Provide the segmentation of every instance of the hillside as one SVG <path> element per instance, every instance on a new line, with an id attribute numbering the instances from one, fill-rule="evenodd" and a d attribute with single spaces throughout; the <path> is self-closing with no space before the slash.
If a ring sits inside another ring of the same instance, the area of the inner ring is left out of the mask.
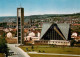
<path id="1" fill-rule="evenodd" d="M 75 13 L 77 14 L 47 14 L 41 15 L 37 15 L 25 16 L 24 19 L 25 22 L 29 21 L 31 19 L 43 19 L 55 17 L 64 17 L 73 16 L 80 17 L 80 13 Z M 16 22 L 17 20 L 17 16 L 9 16 L 5 17 L 0 17 L 0 22 Z"/>

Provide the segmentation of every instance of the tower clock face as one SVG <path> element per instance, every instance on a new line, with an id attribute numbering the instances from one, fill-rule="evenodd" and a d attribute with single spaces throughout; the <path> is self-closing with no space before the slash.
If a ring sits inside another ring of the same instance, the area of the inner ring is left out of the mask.
<path id="1" fill-rule="evenodd" d="M 21 17 L 21 9 L 18 9 L 18 17 Z"/>

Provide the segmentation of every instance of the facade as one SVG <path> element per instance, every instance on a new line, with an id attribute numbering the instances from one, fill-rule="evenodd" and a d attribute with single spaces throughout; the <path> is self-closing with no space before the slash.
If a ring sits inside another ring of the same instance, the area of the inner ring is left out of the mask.
<path id="1" fill-rule="evenodd" d="M 58 45 L 62 46 L 60 45 L 70 46 L 70 42 L 65 40 L 38 40 L 40 41 L 35 41 L 34 44 L 45 44 L 46 45 L 47 44 Z"/>
<path id="2" fill-rule="evenodd" d="M 68 40 L 72 39 L 71 38 L 70 34 L 71 36 L 70 31 L 70 25 L 68 24 L 63 23 L 61 24 L 48 23 L 44 23 L 42 29 L 40 41 L 35 41 L 36 44 L 37 42 L 40 43 L 38 42 L 42 43 L 40 42 L 44 43 L 58 45 L 70 45 L 70 42 Z"/>
<path id="3" fill-rule="evenodd" d="M 24 40 L 23 42 L 24 38 L 24 8 L 20 8 L 22 7 L 18 8 L 17 9 L 17 32 L 18 40 L 18 44 L 23 44 Z"/>

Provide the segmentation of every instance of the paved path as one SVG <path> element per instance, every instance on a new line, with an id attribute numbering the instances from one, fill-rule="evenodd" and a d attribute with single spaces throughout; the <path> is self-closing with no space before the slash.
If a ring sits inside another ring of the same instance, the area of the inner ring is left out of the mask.
<path id="1" fill-rule="evenodd" d="M 15 55 L 9 56 L 12 57 L 31 57 L 29 55 L 20 48 L 14 45 L 18 45 L 16 44 L 8 44 L 9 49 L 14 52 Z"/>
<path id="2" fill-rule="evenodd" d="M 80 55 L 70 54 L 62 54 L 50 53 L 43 53 L 31 52 L 27 52 L 30 54 L 39 54 L 50 55 L 57 55 L 68 56 L 79 56 L 80 57 Z"/>

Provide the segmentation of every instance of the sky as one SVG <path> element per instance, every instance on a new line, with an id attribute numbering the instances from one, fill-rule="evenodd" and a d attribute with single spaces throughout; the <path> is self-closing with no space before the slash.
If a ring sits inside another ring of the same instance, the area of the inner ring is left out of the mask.
<path id="1" fill-rule="evenodd" d="M 24 9 L 24 14 L 25 16 L 36 15 L 50 14 L 69 14 L 76 13 L 80 13 L 80 0 L 0 0 L 0 16 L 17 16 L 17 8 L 20 7 L 20 3 L 21 5 Z"/>

